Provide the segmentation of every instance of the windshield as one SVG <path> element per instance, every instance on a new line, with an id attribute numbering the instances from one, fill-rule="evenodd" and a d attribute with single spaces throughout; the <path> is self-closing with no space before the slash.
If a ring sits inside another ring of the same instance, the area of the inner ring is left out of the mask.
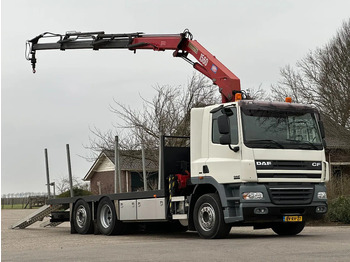
<path id="1" fill-rule="evenodd" d="M 242 117 L 244 138 L 244 142 L 246 146 L 254 148 L 276 148 L 299 149 L 320 150 L 323 148 L 322 141 L 317 122 L 314 113 L 310 112 L 292 111 L 258 110 L 251 109 L 249 110 L 242 110 Z"/>

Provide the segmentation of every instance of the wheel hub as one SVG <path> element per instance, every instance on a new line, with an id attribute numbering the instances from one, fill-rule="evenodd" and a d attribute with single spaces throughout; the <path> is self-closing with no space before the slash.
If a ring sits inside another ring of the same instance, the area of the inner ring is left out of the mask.
<path id="1" fill-rule="evenodd" d="M 204 231 L 209 231 L 214 227 L 216 220 L 214 207 L 208 203 L 203 203 L 205 204 L 202 204 L 199 210 L 198 216 L 198 220 L 201 227 Z"/>
<path id="2" fill-rule="evenodd" d="M 87 218 L 87 214 L 86 210 L 84 206 L 79 206 L 77 210 L 76 216 L 76 220 L 77 224 L 80 228 L 83 228 L 86 222 Z"/>
<path id="3" fill-rule="evenodd" d="M 101 208 L 100 219 L 101 224 L 104 228 L 108 228 L 111 225 L 112 221 L 112 211 L 110 207 L 111 206 L 105 205 Z"/>

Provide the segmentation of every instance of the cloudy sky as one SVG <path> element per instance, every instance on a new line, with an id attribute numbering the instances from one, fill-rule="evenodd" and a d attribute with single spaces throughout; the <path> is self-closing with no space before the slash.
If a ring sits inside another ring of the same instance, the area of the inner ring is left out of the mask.
<path id="1" fill-rule="evenodd" d="M 195 1 L 135 0 L 131 1 L 101 0 L 64 0 L 58 1 L 36 0 L 1 0 L 1 188 L 2 194 L 25 192 L 45 192 L 46 177 L 45 172 L 44 149 L 48 147 L 51 181 L 57 181 L 68 175 L 65 144 L 70 144 L 73 175 L 82 179 L 92 164 L 79 156 L 90 154 L 83 146 L 89 144 L 90 128 L 95 126 L 102 130 L 109 130 L 118 119 L 108 110 L 114 99 L 136 108 L 142 103 L 140 95 L 149 99 L 154 93 L 152 86 L 168 84 L 174 86 L 185 85 L 195 71 L 181 59 L 173 58 L 171 52 L 157 53 L 150 51 L 139 52 L 135 55 L 127 50 L 104 50 L 96 52 L 88 50 L 48 51 L 37 52 L 37 74 L 32 74 L 30 64 L 24 58 L 25 41 L 47 31 L 63 34 L 67 31 L 104 31 L 108 33 L 140 32 L 151 33 L 180 33 L 187 27 L 199 42 L 241 79 L 242 89 L 262 87 L 266 89 L 279 80 L 279 69 L 288 64 L 293 65 L 310 51 L 323 46 L 336 32 L 344 21 L 350 17 L 350 1 L 298 0 L 213 1 L 201 0 Z"/>

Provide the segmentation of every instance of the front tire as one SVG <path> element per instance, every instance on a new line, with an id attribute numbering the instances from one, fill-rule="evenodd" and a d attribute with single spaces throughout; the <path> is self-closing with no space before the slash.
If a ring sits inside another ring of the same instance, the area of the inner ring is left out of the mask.
<path id="1" fill-rule="evenodd" d="M 194 224 L 197 231 L 199 235 L 203 238 L 211 239 L 216 238 L 223 238 L 227 236 L 230 231 L 231 226 L 225 223 L 222 208 L 221 202 L 219 196 L 216 194 L 205 194 L 198 199 L 195 205 L 193 219 L 194 217 Z"/>
<path id="2" fill-rule="evenodd" d="M 272 226 L 272 230 L 277 234 L 283 236 L 290 236 L 299 234 L 304 228 L 305 226 L 305 222 L 301 222 L 285 223 L 282 222 Z"/>
<path id="3" fill-rule="evenodd" d="M 116 214 L 115 207 L 111 200 L 108 198 L 103 198 L 99 203 L 97 211 L 97 225 L 100 232 L 105 235 L 113 235 L 122 234 L 123 232 L 123 227 L 122 222 L 118 220 Z"/>
<path id="4" fill-rule="evenodd" d="M 73 222 L 74 228 L 78 234 L 85 234 L 92 233 L 93 229 L 92 218 L 91 210 L 89 204 L 85 201 L 81 199 L 76 202 L 76 203 L 74 207 L 73 216 Z"/>

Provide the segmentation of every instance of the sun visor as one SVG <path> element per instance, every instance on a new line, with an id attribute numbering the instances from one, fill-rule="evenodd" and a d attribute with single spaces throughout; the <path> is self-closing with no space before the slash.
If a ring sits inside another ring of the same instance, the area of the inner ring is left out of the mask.
<path id="1" fill-rule="evenodd" d="M 317 109 L 311 106 L 307 105 L 297 104 L 282 102 L 271 102 L 246 100 L 242 100 L 238 102 L 238 103 L 244 113 L 250 115 L 252 111 L 273 111 L 284 112 L 305 113 L 314 113 L 318 114 L 318 113 Z"/>

